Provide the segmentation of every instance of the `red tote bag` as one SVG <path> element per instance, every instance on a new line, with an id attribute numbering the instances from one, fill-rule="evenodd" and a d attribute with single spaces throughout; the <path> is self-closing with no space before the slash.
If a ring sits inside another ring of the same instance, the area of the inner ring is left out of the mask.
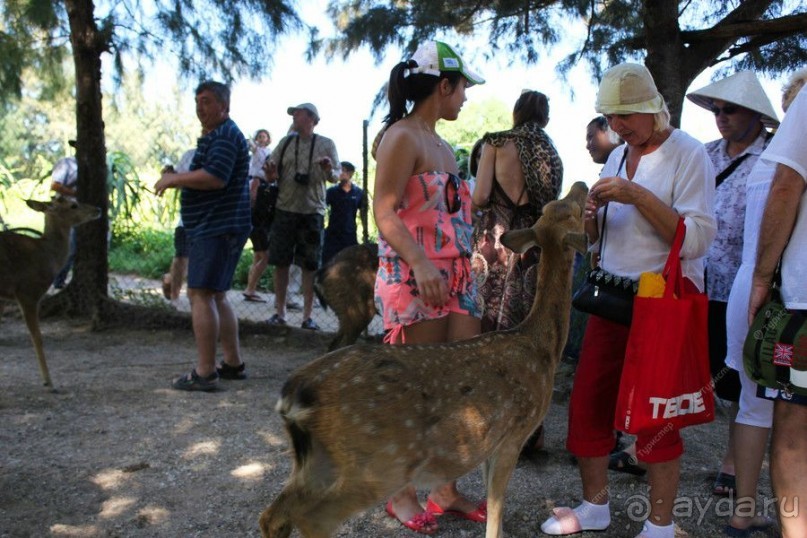
<path id="1" fill-rule="evenodd" d="M 711 422 L 714 418 L 714 402 L 708 352 L 708 299 L 704 293 L 689 293 L 685 288 L 681 269 L 680 252 L 686 230 L 683 219 L 679 219 L 676 235 L 663 274 L 666 282 L 663 298 L 636 297 L 615 414 L 615 429 L 633 434 L 643 431 L 672 426 L 676 428 Z"/>

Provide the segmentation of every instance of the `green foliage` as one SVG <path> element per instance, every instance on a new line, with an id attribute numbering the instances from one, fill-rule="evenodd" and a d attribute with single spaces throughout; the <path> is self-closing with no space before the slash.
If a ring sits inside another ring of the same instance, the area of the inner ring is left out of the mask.
<path id="1" fill-rule="evenodd" d="M 15 180 L 2 190 L 2 197 L 0 197 L 0 212 L 4 221 L 7 226 L 16 228 L 21 227 L 42 230 L 44 226 L 44 221 L 42 213 L 34 211 L 25 204 L 26 199 L 46 200 L 50 198 L 48 186 L 32 180 L 19 181 Z"/>
<path id="2" fill-rule="evenodd" d="M 411 53 L 423 39 L 439 38 L 443 34 L 461 36 L 487 34 L 491 56 L 505 54 L 528 63 L 536 63 L 550 47 L 560 40 L 560 29 L 570 21 L 583 22 L 589 31 L 577 51 L 558 66 L 560 72 L 566 72 L 582 59 L 588 62 L 595 76 L 608 66 L 629 59 L 637 59 L 645 56 L 644 14 L 646 2 L 656 0 L 619 0 L 601 1 L 579 0 L 506 0 L 488 3 L 457 0 L 403 0 L 391 4 L 382 0 L 331 0 L 328 10 L 342 34 L 333 40 L 312 40 L 312 50 L 345 57 L 366 45 L 379 61 L 388 46 L 400 46 Z M 759 53 L 740 57 L 739 63 L 768 71 L 796 67 L 807 58 L 807 32 L 800 30 L 779 33 L 768 31 L 767 39 L 739 31 L 735 37 L 736 45 Z M 743 5 L 740 1 L 689 0 L 679 2 L 679 21 L 675 21 L 683 31 L 702 29 L 718 25 Z M 803 3 L 793 0 L 753 1 L 762 8 L 762 16 L 753 19 L 772 20 L 789 15 L 804 14 Z M 714 61 L 733 60 L 733 54 L 728 54 Z M 765 62 L 775 60 L 774 67 Z"/>
<path id="3" fill-rule="evenodd" d="M 14 182 L 14 173 L 8 166 L 4 159 L 0 158 L 0 185 L 4 192 L 11 187 Z"/>
<path id="4" fill-rule="evenodd" d="M 134 75 L 123 79 L 121 87 L 116 91 L 105 94 L 105 102 L 110 104 L 104 108 L 105 134 L 108 150 L 124 152 L 130 157 L 139 174 L 155 181 L 160 170 L 165 164 L 176 164 L 183 153 L 196 145 L 196 139 L 199 133 L 199 123 L 195 116 L 192 92 L 182 89 L 173 81 L 168 84 L 161 85 L 159 98 L 144 92 L 142 77 Z"/>
<path id="5" fill-rule="evenodd" d="M 509 129 L 512 125 L 512 105 L 507 105 L 500 100 L 496 98 L 466 105 L 456 121 L 439 121 L 436 127 L 441 136 L 448 141 L 455 147 L 462 147 L 469 151 L 475 142 L 486 133 Z"/>
<path id="6" fill-rule="evenodd" d="M 679 123 L 686 88 L 707 67 L 724 62 L 733 69 L 750 68 L 772 74 L 801 67 L 807 59 L 807 17 L 802 0 L 733 0 L 729 2 L 710 0 L 596 0 L 503 0 L 495 2 L 468 2 L 461 0 L 400 0 L 391 4 L 383 0 L 331 0 L 328 12 L 337 23 L 341 35 L 331 39 L 312 39 L 310 51 L 345 57 L 358 49 L 368 48 L 378 60 L 384 59 L 386 47 L 400 47 L 410 54 L 426 39 L 462 40 L 467 35 L 487 37 L 484 55 L 501 56 L 531 64 L 541 59 L 559 40 L 564 28 L 585 29 L 585 35 L 574 46 L 576 50 L 556 65 L 558 73 L 563 77 L 583 61 L 597 81 L 607 67 L 626 60 L 645 61 L 669 107 L 674 125 Z"/>
<path id="7" fill-rule="evenodd" d="M 4 114 L 0 114 L 0 157 L 11 176 L 8 181 L 34 180 L 40 182 L 48 182 L 53 163 L 60 158 L 73 152 L 67 143 L 68 139 L 75 138 L 75 113 L 72 93 L 64 88 L 55 93 L 53 89 L 46 91 L 46 82 L 35 70 L 27 70 L 23 75 L 23 82 L 27 86 L 20 99 L 6 105 Z M 49 101 L 48 95 L 53 97 L 54 101 Z"/>
<path id="8" fill-rule="evenodd" d="M 169 230 L 162 230 L 141 226 L 137 224 L 120 220 L 113 223 L 113 231 L 109 251 L 109 271 L 113 273 L 137 276 L 150 279 L 161 279 L 163 274 L 168 271 L 174 254 L 173 237 L 173 227 Z M 233 288 L 244 288 L 247 282 L 249 269 L 253 256 L 251 248 L 245 248 L 235 271 L 233 284 Z M 273 289 L 272 270 L 270 266 L 262 277 L 259 287 L 269 290 Z M 113 295 L 117 293 L 128 300 L 133 298 L 130 291 L 119 289 L 116 293 L 113 286 Z M 149 298 L 139 297 L 137 301 L 143 304 Z"/>
<path id="9" fill-rule="evenodd" d="M 124 222 L 119 221 L 113 225 L 113 232 L 109 252 L 109 268 L 111 272 L 125 274 L 136 274 L 147 278 L 158 279 L 167 271 L 174 253 L 172 232 L 151 229 Z"/>
<path id="10" fill-rule="evenodd" d="M 278 36 L 304 27 L 291 2 L 284 0 L 235 0 L 228 2 L 217 0 L 180 0 L 169 2 L 113 2 L 98 0 L 75 7 L 76 11 L 90 9 L 88 21 L 93 19 L 98 28 L 99 49 L 112 53 L 112 79 L 118 83 L 123 81 L 125 72 L 142 72 L 146 66 L 156 60 L 175 59 L 178 74 L 197 80 L 216 77 L 229 82 L 236 77 L 256 77 L 266 71 L 268 58 L 272 57 Z M 66 79 L 62 64 L 70 55 L 70 30 L 65 0 L 7 0 L 0 4 L 0 87 L 0 104 L 19 98 L 26 87 L 22 74 L 29 68 L 40 74 L 49 92 L 64 87 Z"/>
<path id="11" fill-rule="evenodd" d="M 61 65 L 68 55 L 65 45 L 67 40 L 64 34 L 51 33 L 50 29 L 57 25 L 62 9 L 61 3 L 48 0 L 5 0 L 0 6 L 0 56 L 3 60 L 0 64 L 0 105 L 5 104 L 8 99 L 21 96 L 24 88 L 23 75 L 28 68 L 40 73 L 47 82 L 44 87 L 47 92 L 57 92 L 63 88 L 65 81 Z"/>
<path id="12" fill-rule="evenodd" d="M 174 85 L 165 90 L 167 99 L 150 100 L 141 92 L 140 78 L 124 79 L 120 92 L 105 94 L 105 100 L 111 104 L 104 112 L 108 146 L 107 165 L 110 218 L 143 219 L 147 222 L 167 226 L 176 221 L 178 212 L 178 194 L 173 190 L 159 200 L 146 190 L 158 179 L 159 171 L 164 164 L 177 162 L 182 153 L 195 144 L 198 122 L 192 113 L 178 114 L 178 110 L 193 110 L 192 97 Z M 63 89 L 55 103 L 49 103 L 40 92 L 26 90 L 22 98 L 7 106 L 8 113 L 0 118 L 0 185 L 7 188 L 0 190 L 0 204 L 13 192 L 7 189 L 16 182 L 44 187 L 46 197 L 53 163 L 74 150 L 67 145 L 67 140 L 75 137 L 75 116 L 72 93 Z M 43 85 L 35 73 L 27 73 L 26 80 L 33 89 Z"/>
<path id="13" fill-rule="evenodd" d="M 110 199 L 109 212 L 111 222 L 121 218 L 128 220 L 133 220 L 135 208 L 140 203 L 141 189 L 140 178 L 129 156 L 119 151 L 107 152 L 107 168 L 108 172 L 107 187 Z"/>

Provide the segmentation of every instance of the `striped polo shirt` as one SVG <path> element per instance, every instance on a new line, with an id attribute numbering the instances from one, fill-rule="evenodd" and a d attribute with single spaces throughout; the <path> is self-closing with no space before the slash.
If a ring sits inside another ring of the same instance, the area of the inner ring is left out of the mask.
<path id="1" fill-rule="evenodd" d="M 202 169 L 223 181 L 223 189 L 201 190 L 186 187 L 181 190 L 181 216 L 188 235 L 193 238 L 208 237 L 233 233 L 238 234 L 249 233 L 251 226 L 251 217 L 247 177 L 250 159 L 246 139 L 232 119 L 228 119 L 215 129 L 198 139 L 196 152 L 191 163 L 190 170 Z"/>

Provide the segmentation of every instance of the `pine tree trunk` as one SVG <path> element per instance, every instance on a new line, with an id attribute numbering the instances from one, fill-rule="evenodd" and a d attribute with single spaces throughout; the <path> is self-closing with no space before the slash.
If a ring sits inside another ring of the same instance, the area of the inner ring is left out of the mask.
<path id="1" fill-rule="evenodd" d="M 108 274 L 108 204 L 105 138 L 102 111 L 101 72 L 101 54 L 108 49 L 109 35 L 99 30 L 94 17 L 94 4 L 92 0 L 66 0 L 75 70 L 76 88 L 76 106 L 78 181 L 77 188 L 79 201 L 101 207 L 101 218 L 77 227 L 77 251 L 71 282 L 62 294 L 61 302 L 65 310 L 74 314 L 95 316 L 107 296 Z"/>
<path id="2" fill-rule="evenodd" d="M 643 5 L 643 16 L 645 27 L 645 38 L 647 53 L 645 64 L 653 76 L 660 93 L 664 96 L 670 110 L 672 126 L 680 127 L 682 108 L 686 89 L 692 80 L 685 80 L 679 60 L 686 54 L 681 35 L 678 12 L 678 2 L 674 0 L 644 0 Z"/>
<path id="3" fill-rule="evenodd" d="M 659 90 L 665 98 L 670 109 L 672 125 L 679 127 L 685 95 L 690 85 L 699 74 L 716 63 L 716 59 L 733 45 L 741 36 L 736 34 L 716 35 L 712 38 L 697 42 L 685 47 L 679 23 L 679 2 L 675 0 L 642 0 L 642 12 L 644 23 L 644 37 L 647 54 L 645 64 L 653 76 Z M 723 26 L 733 23 L 758 20 L 772 4 L 773 0 L 743 0 L 718 24 Z"/>

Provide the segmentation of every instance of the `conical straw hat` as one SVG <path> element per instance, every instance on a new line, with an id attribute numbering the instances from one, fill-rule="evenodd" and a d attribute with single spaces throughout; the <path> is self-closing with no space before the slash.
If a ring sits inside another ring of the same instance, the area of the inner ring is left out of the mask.
<path id="1" fill-rule="evenodd" d="M 750 71 L 741 71 L 686 95 L 688 99 L 699 106 L 708 110 L 712 108 L 714 98 L 741 106 L 762 114 L 761 120 L 766 127 L 773 128 L 779 125 L 779 121 L 773 107 L 759 81 L 756 75 Z"/>

